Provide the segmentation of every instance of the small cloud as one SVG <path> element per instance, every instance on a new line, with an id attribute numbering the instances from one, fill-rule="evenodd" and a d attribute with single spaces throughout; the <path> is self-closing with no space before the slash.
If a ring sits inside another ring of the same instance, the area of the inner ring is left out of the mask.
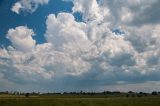
<path id="1" fill-rule="evenodd" d="M 12 11 L 18 14 L 20 13 L 20 9 L 22 9 L 22 6 L 20 2 L 16 2 L 11 9 Z"/>
<path id="2" fill-rule="evenodd" d="M 18 14 L 20 14 L 21 11 L 24 11 L 32 13 L 35 12 L 39 5 L 47 4 L 49 1 L 50 0 L 20 0 L 14 4 L 11 9 L 12 11 Z"/>

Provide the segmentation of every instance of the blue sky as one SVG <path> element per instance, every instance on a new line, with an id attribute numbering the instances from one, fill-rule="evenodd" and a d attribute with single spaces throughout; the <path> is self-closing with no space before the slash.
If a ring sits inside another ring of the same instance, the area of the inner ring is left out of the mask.
<path id="1" fill-rule="evenodd" d="M 66 12 L 71 12 L 72 6 L 73 6 L 72 2 L 66 2 L 59 0 L 53 0 L 49 2 L 50 3 L 46 5 L 48 6 L 42 6 L 36 10 L 37 11 L 31 14 L 26 12 L 19 15 L 11 11 L 10 7 L 14 6 L 12 5 L 18 0 L 13 0 L 9 2 L 5 0 L 1 0 L 0 7 L 1 18 L 0 23 L 1 23 L 0 26 L 1 32 L 0 30 L 1 40 L 2 38 L 1 46 L 3 45 L 7 45 L 9 44 L 7 38 L 6 40 L 5 36 L 9 28 L 11 28 L 22 25 L 24 26 L 28 26 L 29 28 L 33 28 L 37 36 L 36 36 L 33 38 L 37 40 L 37 43 L 41 43 L 45 42 L 45 38 L 44 40 L 43 36 L 45 32 L 45 21 L 48 14 L 52 13 L 57 14 L 57 13 L 65 11 Z"/>
<path id="2" fill-rule="evenodd" d="M 15 91 L 13 90 L 26 91 L 40 91 L 44 92 L 53 91 L 78 91 L 82 90 L 89 91 L 117 90 L 124 91 L 143 91 L 150 92 L 154 90 L 160 90 L 160 53 L 159 44 L 160 36 L 160 27 L 159 0 L 148 1 L 140 0 L 125 0 L 121 1 L 113 0 L 62 0 L 13 0 L 9 1 L 5 0 L 1 0 L 0 3 L 0 87 L 0 91 L 8 90 Z"/>

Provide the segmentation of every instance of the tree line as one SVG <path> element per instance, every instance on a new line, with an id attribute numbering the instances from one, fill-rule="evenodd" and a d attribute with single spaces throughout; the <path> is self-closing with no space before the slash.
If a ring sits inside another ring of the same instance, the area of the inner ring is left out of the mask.
<path id="1" fill-rule="evenodd" d="M 7 95 L 25 95 L 27 97 L 34 95 L 109 95 L 113 96 L 116 95 L 114 96 L 118 95 L 122 95 L 128 97 L 136 97 L 149 96 L 151 95 L 156 96 L 160 96 L 160 91 L 158 92 L 159 91 L 154 91 L 150 93 L 142 92 L 135 92 L 131 91 L 127 92 L 114 91 L 110 91 L 96 92 L 86 92 L 82 91 L 78 92 L 61 92 L 63 93 L 57 92 L 50 92 L 46 93 L 36 92 L 29 92 L 27 93 L 15 91 L 8 92 L 10 91 L 3 91 L 5 92 L 0 92 L 0 95 L 6 94 Z"/>

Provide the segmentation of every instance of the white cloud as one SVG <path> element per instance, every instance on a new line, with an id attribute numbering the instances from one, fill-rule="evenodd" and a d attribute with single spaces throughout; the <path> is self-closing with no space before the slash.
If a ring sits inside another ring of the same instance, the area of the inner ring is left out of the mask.
<path id="1" fill-rule="evenodd" d="M 7 37 L 11 42 L 13 46 L 9 46 L 8 48 L 0 49 L 0 75 L 9 76 L 9 81 L 18 82 L 18 83 L 23 82 L 29 83 L 33 82 L 39 84 L 38 82 L 47 82 L 54 85 L 46 85 L 52 88 L 72 90 L 79 89 L 89 89 L 101 87 L 108 85 L 124 84 L 137 83 L 141 83 L 145 84 L 151 81 L 159 82 L 160 78 L 159 76 L 160 72 L 160 51 L 159 47 L 160 33 L 160 24 L 152 22 L 154 20 L 149 20 L 150 14 L 145 14 L 145 12 L 151 10 L 156 4 L 154 3 L 160 3 L 156 0 L 137 0 L 133 1 L 129 0 L 123 0 L 119 1 L 115 0 L 94 0 L 74 0 L 73 13 L 77 12 L 81 12 L 83 16 L 83 22 L 76 22 L 76 21 L 72 13 L 60 13 L 56 15 L 52 14 L 48 15 L 46 22 L 46 30 L 45 37 L 47 42 L 43 44 L 36 44 L 32 37 L 35 34 L 32 30 L 26 27 L 22 26 L 12 29 L 8 31 Z M 117 35 L 111 29 L 118 28 L 119 30 L 125 33 Z M 138 14 L 140 19 L 142 15 L 149 18 L 143 18 L 143 20 L 138 20 Z M 44 1 L 40 2 L 37 2 L 42 5 Z M 150 84 L 146 86 L 150 86 L 155 84 Z M 136 10 L 140 8 L 140 11 Z M 139 21 L 139 24 L 135 23 Z"/>
<path id="2" fill-rule="evenodd" d="M 71 42 L 72 44 L 72 42 L 77 43 L 76 41 L 78 40 L 82 40 L 87 41 L 87 36 L 86 36 L 84 31 L 86 26 L 85 25 L 84 23 L 79 23 L 75 21 L 73 15 L 71 14 L 65 13 L 61 13 L 56 17 L 56 16 L 52 14 L 51 13 L 48 17 L 46 24 L 47 24 L 47 28 L 46 35 L 45 35 L 48 42 L 50 42 L 56 47 L 63 46 L 63 45 Z"/>
<path id="3" fill-rule="evenodd" d="M 36 43 L 36 42 L 32 37 L 34 34 L 33 30 L 30 29 L 24 26 L 18 26 L 20 27 L 16 27 L 15 29 L 9 29 L 7 36 L 7 37 L 11 42 L 14 47 L 18 50 L 25 51 L 25 52 L 27 51 L 31 51 L 34 47 Z"/>
<path id="4" fill-rule="evenodd" d="M 12 11 L 18 14 L 20 13 L 20 9 L 22 9 L 22 6 L 20 2 L 16 2 L 12 8 L 11 9 Z"/>
<path id="5" fill-rule="evenodd" d="M 71 58 L 73 58 L 77 56 L 88 63 L 92 65 L 91 66 L 87 72 L 91 74 L 91 76 L 94 72 L 93 73 L 94 68 L 98 70 L 104 70 L 105 74 L 103 75 L 100 71 L 99 74 L 103 76 L 105 81 L 105 75 L 107 76 L 111 74 L 114 75 L 121 73 L 120 77 L 117 77 L 117 80 L 122 79 L 126 81 L 128 77 L 131 77 L 131 83 L 137 77 L 137 73 L 139 73 L 139 77 L 147 77 L 145 76 L 149 74 L 151 75 L 154 73 L 158 72 L 158 60 L 155 61 L 157 62 L 153 62 L 152 66 L 148 67 L 146 62 L 149 57 L 144 57 L 142 56 L 144 55 L 148 56 L 149 50 L 150 52 L 150 56 L 153 56 L 152 52 L 156 53 L 155 57 L 159 55 L 159 51 L 157 46 L 155 46 L 159 43 L 153 42 L 153 41 L 160 38 L 153 33 L 151 28 L 153 28 L 152 26 L 148 27 L 149 26 L 139 28 L 129 27 L 128 29 L 125 23 L 121 30 L 124 30 L 125 34 L 123 36 L 119 35 L 119 36 L 114 34 L 109 28 L 109 23 L 104 21 L 104 22 L 100 24 L 96 22 L 95 21 L 95 20 L 90 21 L 90 20 L 85 23 L 78 23 L 74 20 L 72 15 L 67 13 L 63 13 L 63 15 L 59 14 L 57 17 L 53 15 L 49 15 L 47 22 L 47 28 L 46 35 L 45 35 L 48 41 L 54 45 L 59 48 L 60 51 L 71 56 Z M 73 30 L 71 30 L 74 22 L 75 23 L 84 26 L 84 28 L 74 26 L 74 28 L 76 28 L 80 29 L 82 33 L 77 33 L 78 31 L 77 30 L 75 34 Z M 156 47 L 156 50 L 148 49 L 146 48 Z M 143 52 L 141 52 L 136 48 L 140 46 L 142 51 Z M 137 38 L 137 40 L 135 40 L 135 44 L 134 45 L 133 38 L 133 37 Z M 62 30 L 66 30 L 67 29 L 67 34 L 62 31 Z M 82 38 L 88 38 L 86 39 L 82 39 L 81 35 L 86 36 Z M 59 21 L 62 17 L 66 17 L 62 19 L 64 20 Z M 139 45 L 135 45 L 137 41 L 138 41 Z M 112 80 L 112 77 L 109 77 L 110 81 Z M 143 51 L 144 48 L 147 50 Z M 146 38 L 142 36 L 147 36 Z M 152 42 L 154 44 L 149 44 Z M 141 47 L 143 45 L 146 47 Z M 133 36 L 133 34 L 137 35 Z M 69 26 L 70 29 L 68 29 Z M 157 31 L 156 29 L 155 32 Z M 74 37 L 76 36 L 77 38 Z M 58 45 L 57 43 L 58 40 Z M 153 61 L 155 60 L 154 58 Z"/>
<path id="6" fill-rule="evenodd" d="M 89 1 L 83 0 L 73 0 L 74 7 L 72 9 L 74 13 L 77 12 L 81 12 L 83 15 L 83 19 L 86 21 L 91 21 L 95 20 L 98 21 L 102 21 L 104 17 L 104 16 L 108 16 L 109 14 L 109 10 L 106 8 L 102 8 L 98 5 L 97 0 L 87 0 Z"/>
<path id="7" fill-rule="evenodd" d="M 100 7 L 107 7 L 109 9 L 111 16 L 109 17 L 104 17 L 107 19 L 109 18 L 109 21 L 112 21 L 112 24 L 118 25 L 122 24 L 135 25 L 137 26 L 145 24 L 156 24 L 159 20 L 158 21 L 159 14 L 155 14 L 159 11 L 158 5 L 160 4 L 159 0 L 133 0 L 135 1 L 129 0 L 123 0 L 119 1 L 115 0 L 99 0 L 100 2 Z"/>
<path id="8" fill-rule="evenodd" d="M 50 0 L 20 0 L 14 4 L 11 9 L 12 11 L 18 14 L 20 14 L 21 11 L 25 11 L 33 13 L 34 12 L 35 12 L 39 5 L 47 4 L 49 1 Z"/>

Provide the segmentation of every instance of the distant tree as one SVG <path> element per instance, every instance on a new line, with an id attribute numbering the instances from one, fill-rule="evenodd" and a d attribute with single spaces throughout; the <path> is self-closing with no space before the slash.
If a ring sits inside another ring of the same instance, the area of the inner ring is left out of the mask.
<path id="1" fill-rule="evenodd" d="M 143 92 L 139 92 L 139 94 L 143 95 L 144 93 Z"/>
<path id="2" fill-rule="evenodd" d="M 0 92 L 0 94 L 9 94 L 9 92 L 7 91 L 3 91 L 5 92 Z"/>
<path id="3" fill-rule="evenodd" d="M 129 94 L 127 94 L 126 96 L 128 99 L 129 95 Z"/>
<path id="4" fill-rule="evenodd" d="M 115 94 L 120 94 L 122 92 L 118 91 L 115 91 L 111 93 Z"/>
<path id="5" fill-rule="evenodd" d="M 158 95 L 158 94 L 155 90 L 154 92 L 153 90 L 152 95 Z"/>
<path id="6" fill-rule="evenodd" d="M 137 97 L 142 97 L 142 95 L 141 94 L 137 94 Z"/>
<path id="7" fill-rule="evenodd" d="M 131 94 L 135 93 L 132 91 L 127 92 L 130 94 Z"/>
<path id="8" fill-rule="evenodd" d="M 5 94 L 9 94 L 9 91 L 5 91 Z"/>
<path id="9" fill-rule="evenodd" d="M 109 91 L 104 92 L 107 94 L 111 94 L 113 92 Z"/>
<path id="10" fill-rule="evenodd" d="M 146 93 L 142 94 L 145 96 L 148 96 L 148 94 Z"/>
<path id="11" fill-rule="evenodd" d="M 26 93 L 25 96 L 27 99 L 29 97 L 29 93 Z"/>
<path id="12" fill-rule="evenodd" d="M 135 94 L 132 94 L 132 97 L 135 97 Z"/>
<path id="13" fill-rule="evenodd" d="M 85 93 L 81 90 L 80 93 L 81 94 Z"/>

